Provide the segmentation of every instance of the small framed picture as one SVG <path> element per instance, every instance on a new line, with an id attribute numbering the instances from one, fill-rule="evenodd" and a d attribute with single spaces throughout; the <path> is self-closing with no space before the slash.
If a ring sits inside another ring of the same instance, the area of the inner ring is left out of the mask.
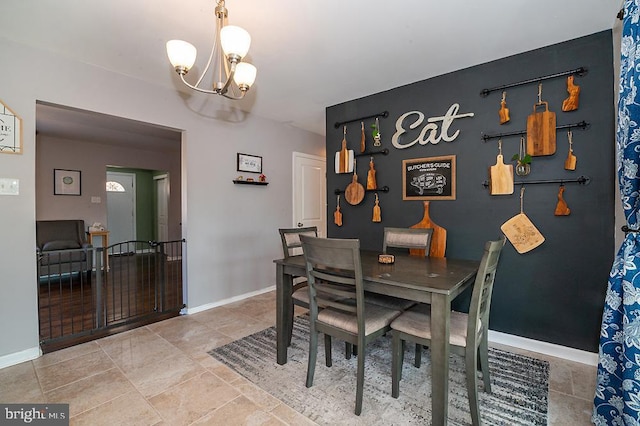
<path id="1" fill-rule="evenodd" d="M 54 195 L 72 195 L 81 196 L 81 171 L 77 170 L 54 169 Z"/>
<path id="2" fill-rule="evenodd" d="M 402 178 L 403 186 L 403 200 L 456 200 L 456 159 L 455 155 L 421 158 L 403 160 Z"/>
<path id="3" fill-rule="evenodd" d="M 249 172 L 254 173 L 262 173 L 262 156 L 257 156 L 239 153 L 237 155 L 237 171 Z"/>

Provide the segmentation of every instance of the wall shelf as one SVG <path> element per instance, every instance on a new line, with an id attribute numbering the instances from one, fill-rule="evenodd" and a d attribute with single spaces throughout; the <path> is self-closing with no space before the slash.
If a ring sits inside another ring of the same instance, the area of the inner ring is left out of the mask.
<path id="1" fill-rule="evenodd" d="M 233 180 L 233 183 L 236 184 L 256 185 L 267 185 L 270 183 L 268 182 L 253 181 L 237 180 Z"/>

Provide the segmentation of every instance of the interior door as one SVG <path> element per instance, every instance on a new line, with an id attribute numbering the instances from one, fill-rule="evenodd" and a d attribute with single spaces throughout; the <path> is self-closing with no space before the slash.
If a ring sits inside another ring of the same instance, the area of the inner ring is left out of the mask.
<path id="1" fill-rule="evenodd" d="M 156 198 L 157 202 L 156 209 L 156 221 L 157 225 L 156 234 L 156 240 L 161 242 L 169 240 L 168 231 L 168 211 L 169 189 L 168 175 L 165 175 L 154 176 L 156 187 Z"/>
<path id="2" fill-rule="evenodd" d="M 326 192 L 326 159 L 322 157 L 295 152 L 293 154 L 293 227 L 300 227 L 317 226 L 319 236 L 326 236 L 326 213 L 327 209 Z"/>
<path id="3" fill-rule="evenodd" d="M 136 200 L 135 174 L 119 172 L 107 172 L 107 228 L 110 232 L 109 238 L 110 244 L 114 244 L 129 241 L 136 239 L 135 214 Z"/>

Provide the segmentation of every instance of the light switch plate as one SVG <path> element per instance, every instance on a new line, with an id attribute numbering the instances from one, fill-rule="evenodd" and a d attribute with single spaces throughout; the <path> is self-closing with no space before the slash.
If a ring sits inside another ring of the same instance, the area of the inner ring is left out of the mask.
<path id="1" fill-rule="evenodd" d="M 101 203 L 101 197 L 97 196 L 92 196 L 91 199 L 91 203 L 95 203 L 97 204 Z"/>
<path id="2" fill-rule="evenodd" d="M 0 195 L 19 195 L 19 179 L 15 178 L 0 178 Z"/>

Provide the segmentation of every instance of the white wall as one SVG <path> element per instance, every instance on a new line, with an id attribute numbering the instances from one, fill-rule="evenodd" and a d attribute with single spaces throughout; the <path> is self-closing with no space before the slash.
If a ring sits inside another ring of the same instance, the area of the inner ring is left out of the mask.
<path id="1" fill-rule="evenodd" d="M 188 308 L 192 309 L 275 284 L 275 268 L 271 260 L 280 256 L 277 228 L 292 225 L 291 152 L 296 151 L 324 156 L 324 139 L 320 136 L 236 111 L 232 101 L 196 94 L 192 97 L 178 92 L 113 73 L 0 38 L 0 67 L 3 71 L 0 98 L 23 118 L 23 155 L 0 155 L 0 176 L 20 179 L 20 196 L 0 196 L 0 325 L 0 366 L 24 360 L 37 354 L 38 340 L 35 251 L 35 106 L 37 100 L 89 110 L 185 130 L 183 144 L 183 236 L 187 241 Z M 231 181 L 236 177 L 236 152 L 263 156 L 263 170 L 271 183 L 267 186 L 233 185 Z M 211 117 L 228 117 L 233 123 Z"/>

